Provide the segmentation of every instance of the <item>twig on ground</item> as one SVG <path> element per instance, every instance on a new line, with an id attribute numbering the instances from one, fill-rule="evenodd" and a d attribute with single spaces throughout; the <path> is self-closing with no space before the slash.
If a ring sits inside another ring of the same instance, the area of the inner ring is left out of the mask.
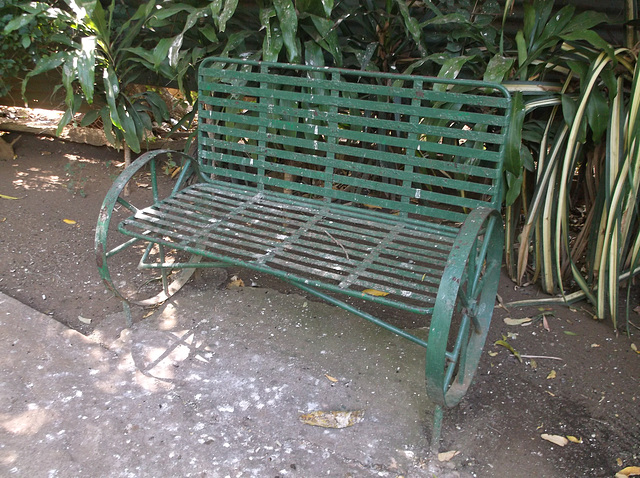
<path id="1" fill-rule="evenodd" d="M 559 357 L 548 356 L 530 355 L 521 355 L 522 358 L 535 359 L 547 359 L 558 360 L 562 361 L 563 359 Z"/>

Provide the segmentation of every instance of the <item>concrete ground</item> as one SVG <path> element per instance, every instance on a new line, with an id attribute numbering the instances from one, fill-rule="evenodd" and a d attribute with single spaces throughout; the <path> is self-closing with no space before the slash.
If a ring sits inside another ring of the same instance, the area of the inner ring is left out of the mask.
<path id="1" fill-rule="evenodd" d="M 88 338 L 0 293 L 0 476 L 45 477 L 296 477 L 436 476 L 440 478 L 468 476 L 430 458 L 428 450 L 433 407 L 424 393 L 424 356 L 422 348 L 334 307 L 295 295 L 282 295 L 270 289 L 242 288 L 222 291 L 184 291 L 145 320 L 126 328 L 122 313 L 108 317 Z M 302 423 L 300 415 L 319 410 L 341 412 L 364 410 L 364 420 L 344 429 L 326 428 Z"/>

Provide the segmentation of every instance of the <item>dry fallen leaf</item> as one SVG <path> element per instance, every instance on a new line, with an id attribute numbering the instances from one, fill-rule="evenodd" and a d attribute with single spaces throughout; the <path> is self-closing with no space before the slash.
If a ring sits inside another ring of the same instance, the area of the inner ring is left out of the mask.
<path id="1" fill-rule="evenodd" d="M 635 352 L 639 354 L 640 354 L 640 352 L 635 344 L 636 343 L 632 343 L 631 345 L 631 349 Z"/>
<path id="2" fill-rule="evenodd" d="M 543 315 L 542 318 L 543 328 L 548 332 L 552 331 L 551 330 L 549 326 L 548 322 L 545 315 Z"/>
<path id="3" fill-rule="evenodd" d="M 569 442 L 569 440 L 563 436 L 557 435 L 552 435 L 544 433 L 542 435 L 541 433 L 541 438 L 545 440 L 553 443 L 560 446 L 566 446 Z"/>
<path id="4" fill-rule="evenodd" d="M 344 428 L 352 426 L 364 420 L 364 410 L 356 410 L 354 411 L 317 411 L 306 414 L 300 415 L 299 420 L 305 424 L 327 428 Z"/>
<path id="5" fill-rule="evenodd" d="M 227 284 L 227 288 L 241 287 L 245 287 L 244 281 L 237 276 L 235 275 L 230 278 L 230 282 Z"/>
<path id="6" fill-rule="evenodd" d="M 506 348 L 521 362 L 522 362 L 522 358 L 520 357 L 520 353 L 515 350 L 507 341 L 507 336 L 503 335 L 503 336 L 502 340 L 497 340 L 499 341 L 494 342 L 494 345 L 500 345 Z"/>
<path id="7" fill-rule="evenodd" d="M 504 321 L 505 324 L 511 326 L 523 325 L 531 322 L 532 319 L 530 317 L 526 317 L 526 318 L 515 319 L 511 318 L 505 318 Z"/>
<path id="8" fill-rule="evenodd" d="M 325 374 L 325 377 L 330 381 L 334 383 L 338 382 L 338 379 L 335 378 L 327 374 Z"/>
<path id="9" fill-rule="evenodd" d="M 631 476 L 640 476 L 640 467 L 638 466 L 631 466 L 623 469 L 616 473 L 615 478 L 625 478 Z"/>
<path id="10" fill-rule="evenodd" d="M 621 458 L 619 456 L 617 459 L 616 457 L 616 462 L 619 467 L 622 467 L 623 466 L 623 462 Z"/>
<path id="11" fill-rule="evenodd" d="M 584 442 L 583 441 L 582 438 L 578 438 L 574 436 L 569 435 L 565 437 L 570 441 L 570 442 L 579 444 Z"/>
<path id="12" fill-rule="evenodd" d="M 148 312 L 144 314 L 142 318 L 144 319 L 149 317 L 154 314 L 155 311 L 153 310 L 152 310 L 148 311 Z"/>
<path id="13" fill-rule="evenodd" d="M 447 462 L 449 461 L 460 453 L 460 451 L 453 450 L 445 452 L 439 453 L 438 454 L 438 460 L 441 462 Z"/>
<path id="14" fill-rule="evenodd" d="M 596 343 L 592 343 L 594 344 L 591 344 L 591 348 L 597 348 L 601 347 L 601 345 Z"/>
<path id="15" fill-rule="evenodd" d="M 551 370 L 547 376 L 546 378 L 549 379 L 555 379 L 557 375 L 555 370 Z"/>
<path id="16" fill-rule="evenodd" d="M 381 291 L 374 289 L 366 289 L 361 292 L 364 294 L 366 294 L 374 296 L 379 296 L 383 297 L 389 295 L 389 294 L 390 293 Z"/>

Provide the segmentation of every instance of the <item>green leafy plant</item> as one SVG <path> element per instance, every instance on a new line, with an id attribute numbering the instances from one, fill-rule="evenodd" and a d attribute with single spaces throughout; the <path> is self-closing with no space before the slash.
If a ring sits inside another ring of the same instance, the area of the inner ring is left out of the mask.
<path id="1" fill-rule="evenodd" d="M 514 82 L 506 84 L 514 90 L 516 107 L 521 111 L 517 118 L 522 124 L 522 136 L 509 145 L 512 154 L 505 173 L 509 187 L 507 195 L 507 267 L 516 282 L 539 280 L 544 290 L 550 294 L 560 293 L 564 302 L 587 297 L 594 305 L 597 318 L 612 317 L 614 327 L 618 326 L 621 302 L 618 290 L 620 282 L 637 272 L 640 237 L 637 209 L 638 173 L 636 142 L 638 113 L 637 62 L 634 52 L 624 48 L 615 49 L 601 39 L 592 29 L 605 19 L 594 11 L 576 15 L 572 6 L 555 11 L 551 0 L 538 0 L 526 5 L 523 27 L 516 35 L 517 60 L 514 64 Z"/>
<path id="2" fill-rule="evenodd" d="M 59 21 L 59 10 L 56 6 L 57 2 L 28 2 L 24 0 L 0 0 L 0 30 L 2 34 L 2 41 L 0 45 L 0 96 L 4 96 L 10 93 L 15 83 L 19 83 L 34 67 L 38 60 L 52 51 L 51 47 L 56 38 L 66 33 L 68 29 L 64 22 Z"/>
<path id="3" fill-rule="evenodd" d="M 153 121 L 160 123 L 169 119 L 168 109 L 163 99 L 154 91 L 131 92 L 130 87 L 147 69 L 141 57 L 132 49 L 135 44 L 144 43 L 145 25 L 154 12 L 155 2 L 149 2 L 141 6 L 123 23 L 116 22 L 117 10 L 115 1 L 105 10 L 99 1 L 78 2 L 67 0 L 68 9 L 57 11 L 58 20 L 73 27 L 72 37 L 58 36 L 54 39 L 57 43 L 57 51 L 39 60 L 34 69 L 28 73 L 23 83 L 23 95 L 31 77 L 56 68 L 61 74 L 63 86 L 66 92 L 66 111 L 58 126 L 58 133 L 73 120 L 80 109 L 89 109 L 82 121 L 83 126 L 90 124 L 100 117 L 107 139 L 114 145 L 119 147 L 125 144 L 135 152 L 140 151 L 141 143 L 153 128 Z"/>

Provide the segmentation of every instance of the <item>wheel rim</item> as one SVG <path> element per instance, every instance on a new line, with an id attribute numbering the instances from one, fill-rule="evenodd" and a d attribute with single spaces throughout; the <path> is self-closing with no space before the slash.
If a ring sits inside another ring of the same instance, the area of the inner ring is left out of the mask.
<path id="1" fill-rule="evenodd" d="M 441 288 L 434 310 L 427 348 L 427 360 L 426 369 L 428 394 L 435 403 L 450 407 L 456 405 L 464 396 L 475 374 L 488 333 L 498 287 L 502 257 L 503 237 L 500 216 L 496 213 L 488 215 L 480 228 L 481 235 L 474 234 L 464 253 L 467 260 L 455 264 L 443 278 L 443 283 L 448 283 L 449 287 Z"/>
<path id="2" fill-rule="evenodd" d="M 130 303 L 146 307 L 153 307 L 165 301 L 182 288 L 195 272 L 195 267 L 185 267 L 184 264 L 198 264 L 202 258 L 167 246 L 125 235 L 117 229 L 120 222 L 138 211 L 149 207 L 159 199 L 176 192 L 184 186 L 187 171 L 180 175 L 176 183 L 161 174 L 156 156 L 152 152 L 148 170 L 140 168 L 125 172 L 115 181 L 102 206 L 96 231 L 96 252 L 99 271 L 104 283 L 117 297 Z M 124 192 L 128 188 L 130 194 L 125 197 Z"/>

